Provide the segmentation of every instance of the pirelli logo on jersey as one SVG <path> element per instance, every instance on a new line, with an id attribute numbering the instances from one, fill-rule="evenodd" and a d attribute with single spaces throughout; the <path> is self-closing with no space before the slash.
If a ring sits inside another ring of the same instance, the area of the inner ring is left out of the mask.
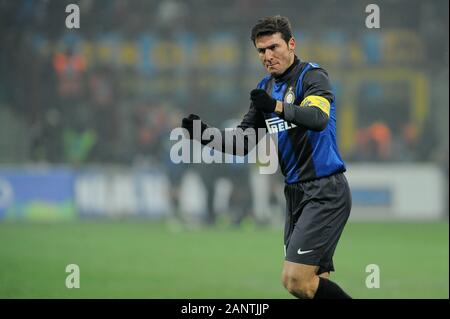
<path id="1" fill-rule="evenodd" d="M 267 119 L 265 120 L 267 128 L 270 134 L 281 132 L 298 126 L 292 123 L 289 123 L 278 117 L 272 117 L 274 118 Z"/>

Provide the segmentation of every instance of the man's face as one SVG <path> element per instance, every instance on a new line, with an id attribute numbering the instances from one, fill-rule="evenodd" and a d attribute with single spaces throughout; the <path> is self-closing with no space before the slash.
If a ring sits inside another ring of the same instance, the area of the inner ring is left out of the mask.
<path id="1" fill-rule="evenodd" d="M 279 32 L 271 35 L 265 35 L 257 37 L 255 41 L 255 45 L 258 52 L 259 57 L 263 65 L 270 74 L 275 75 L 281 75 L 292 63 L 294 59 L 295 42 L 294 38 L 291 38 L 288 43 L 286 43 Z"/>

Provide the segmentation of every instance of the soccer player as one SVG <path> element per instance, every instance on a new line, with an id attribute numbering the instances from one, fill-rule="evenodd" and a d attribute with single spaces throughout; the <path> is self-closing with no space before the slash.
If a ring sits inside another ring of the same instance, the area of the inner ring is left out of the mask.
<path id="1" fill-rule="evenodd" d="M 281 170 L 285 178 L 286 216 L 284 239 L 285 259 L 282 274 L 282 281 L 286 289 L 297 298 L 308 299 L 346 299 L 350 298 L 338 285 L 329 279 L 330 272 L 334 271 L 333 258 L 334 252 L 351 210 L 351 196 L 348 184 L 344 175 L 345 165 L 339 153 L 336 141 L 336 112 L 335 99 L 330 83 L 327 72 L 317 64 L 300 61 L 295 54 L 296 42 L 293 37 L 289 20 L 285 17 L 275 16 L 259 20 L 252 30 L 251 38 L 263 65 L 269 74 L 250 93 L 250 108 L 238 128 L 245 131 L 247 129 L 267 128 L 268 132 L 278 136 L 278 154 Z M 182 120 L 182 127 L 187 129 L 192 139 L 194 123 L 199 123 L 202 132 L 210 127 L 196 115 L 192 114 Z M 216 145 L 215 149 L 228 150 L 223 141 L 222 145 Z M 244 149 L 244 156 L 251 150 L 246 142 Z M 212 140 L 202 138 L 200 142 L 206 145 Z M 232 154 L 236 154 L 238 148 L 234 145 Z"/>

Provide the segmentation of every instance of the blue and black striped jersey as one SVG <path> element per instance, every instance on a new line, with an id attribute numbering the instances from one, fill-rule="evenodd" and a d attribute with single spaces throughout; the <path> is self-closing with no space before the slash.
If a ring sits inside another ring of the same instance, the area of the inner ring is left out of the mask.
<path id="1" fill-rule="evenodd" d="M 309 129 L 305 126 L 296 124 L 275 113 L 264 113 L 251 106 L 241 123 L 238 127 L 245 129 L 251 127 L 256 129 L 265 127 L 270 134 L 276 134 L 278 138 L 278 157 L 282 173 L 285 177 L 285 183 L 290 184 L 308 181 L 346 171 L 345 165 L 339 153 L 336 140 L 336 111 L 335 98 L 331 88 L 327 72 L 317 64 L 302 62 L 296 58 L 293 65 L 280 77 L 267 76 L 258 84 L 258 88 L 265 89 L 267 93 L 277 100 L 300 107 L 316 107 L 326 114 L 328 120 L 325 128 L 320 131 Z"/>

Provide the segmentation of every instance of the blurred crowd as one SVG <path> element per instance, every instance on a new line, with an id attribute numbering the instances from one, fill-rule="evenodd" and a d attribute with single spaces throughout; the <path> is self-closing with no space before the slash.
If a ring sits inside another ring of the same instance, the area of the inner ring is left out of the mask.
<path id="1" fill-rule="evenodd" d="M 355 0 L 342 2 L 331 0 L 309 1 L 237 0 L 228 1 L 182 0 L 149 1 L 145 0 L 60 0 L 0 0 L 0 163 L 10 164 L 51 163 L 78 166 L 93 163 L 128 165 L 151 165 L 166 171 L 175 186 L 187 168 L 199 172 L 211 194 L 216 182 L 225 176 L 233 182 L 232 200 L 238 213 L 234 219 L 238 222 L 252 210 L 248 195 L 251 166 L 243 165 L 174 165 L 169 158 L 171 130 L 179 125 L 182 117 L 195 112 L 211 124 L 222 128 L 238 121 L 248 108 L 248 93 L 264 74 L 249 38 L 250 30 L 259 17 L 280 14 L 290 17 L 296 38 L 299 58 L 320 63 L 330 72 L 337 98 L 338 114 L 338 142 L 345 160 L 349 162 L 436 162 L 448 172 L 448 4 L 446 0 L 426 1 L 380 0 L 381 29 L 366 29 L 365 24 L 365 4 Z M 80 6 L 80 29 L 67 29 L 65 8 L 71 2 Z M 211 195 L 208 200 L 209 220 L 214 221 L 214 204 Z M 279 183 L 273 182 L 270 192 L 275 201 Z M 178 199 L 175 187 L 173 198 Z"/>
<path id="2" fill-rule="evenodd" d="M 300 58 L 318 62 L 328 70 L 335 85 L 338 107 L 338 140 L 346 161 L 405 161 L 434 161 L 448 167 L 448 132 L 448 1 L 388 0 L 378 2 L 381 9 L 381 30 L 368 30 L 364 24 L 366 16 L 364 4 L 355 0 L 343 3 L 331 0 L 310 1 L 236 0 L 231 1 L 179 0 L 154 1 L 96 0 L 63 1 L 49 0 L 0 0 L 0 146 L 0 163 L 59 163 L 75 165 L 94 163 L 132 164 L 145 162 L 166 169 L 176 180 L 183 171 L 169 161 L 170 131 L 178 126 L 183 116 L 190 113 L 198 113 L 210 124 L 221 127 L 233 120 L 239 120 L 248 107 L 248 94 L 263 74 L 249 38 L 250 29 L 260 16 L 280 14 L 290 17 L 296 35 Z M 238 185 L 248 173 L 241 166 L 223 165 L 212 168 L 195 168 L 216 176 L 235 176 Z M 81 29 L 66 29 L 65 24 L 65 6 L 70 3 L 80 4 Z"/>
<path id="3" fill-rule="evenodd" d="M 438 114 L 448 106 L 448 94 L 438 82 L 448 78 L 448 48 L 446 23 L 445 2 L 386 1 L 380 4 L 384 29 L 369 32 L 364 26 L 363 7 L 355 1 L 342 5 L 325 0 L 318 4 L 259 1 L 216 1 L 214 6 L 202 0 L 180 1 L 100 1 L 80 0 L 81 28 L 75 31 L 65 28 L 65 7 L 70 1 L 23 0 L 19 1 L 0 1 L 1 18 L 1 84 L 0 107 L 11 113 L 10 118 L 28 128 L 19 146 L 25 150 L 14 158 L 0 156 L 2 161 L 27 162 L 83 163 L 96 162 L 132 163 L 139 156 L 162 162 L 167 152 L 168 142 L 167 133 L 178 124 L 184 113 L 197 112 L 215 125 L 220 126 L 244 113 L 248 104 L 248 92 L 263 74 L 257 62 L 247 35 L 257 17 L 273 13 L 294 12 L 309 12 L 298 17 L 291 17 L 298 40 L 300 57 L 321 63 L 330 71 L 337 88 L 338 107 L 345 107 L 352 87 L 346 84 L 348 75 L 363 68 L 387 69 L 399 66 L 407 70 L 416 70 L 425 80 L 420 89 L 427 91 L 425 112 L 414 116 L 414 87 L 408 86 L 408 75 L 397 84 L 389 80 L 389 71 L 379 79 L 357 79 L 366 83 L 357 87 L 353 100 L 353 130 L 342 127 L 343 153 L 351 161 L 424 161 L 437 159 L 444 148 L 440 135 Z M 314 18 L 327 21 L 312 28 L 309 24 Z M 358 49 L 352 39 L 354 35 L 364 46 Z M 408 14 L 399 19 L 403 6 L 408 6 Z M 336 8 L 332 15 L 319 8 Z"/>

